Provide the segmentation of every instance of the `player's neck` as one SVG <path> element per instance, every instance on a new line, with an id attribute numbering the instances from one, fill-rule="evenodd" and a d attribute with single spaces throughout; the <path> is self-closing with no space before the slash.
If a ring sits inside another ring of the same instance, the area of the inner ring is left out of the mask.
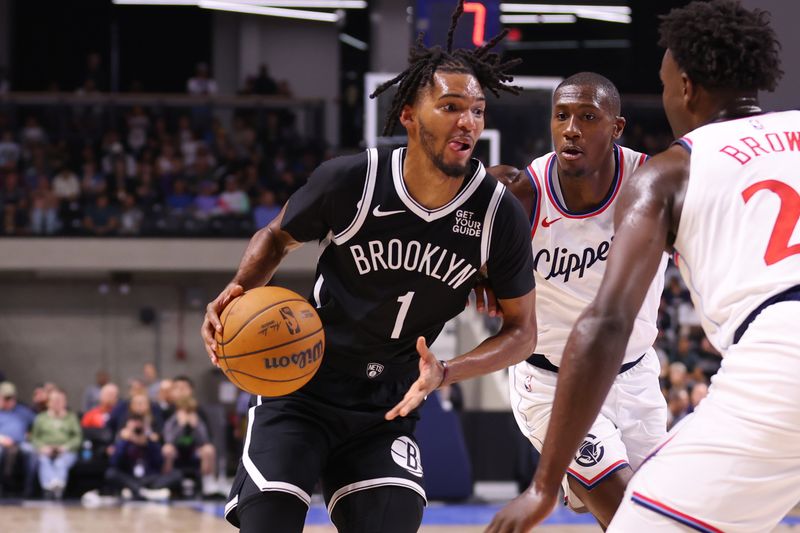
<path id="1" fill-rule="evenodd" d="M 443 206 L 451 201 L 459 191 L 464 183 L 465 177 L 456 178 L 443 173 L 428 157 L 413 157 L 409 149 L 403 162 L 403 178 L 407 189 L 411 197 L 418 203 L 428 209 L 435 209 Z"/>
<path id="2" fill-rule="evenodd" d="M 699 121 L 703 124 L 726 121 L 755 115 L 764 113 L 758 102 L 757 94 L 748 94 L 719 92 L 709 93 L 709 98 L 708 111 L 704 120 Z"/>
<path id="3" fill-rule="evenodd" d="M 602 165 L 598 168 L 579 176 L 566 174 L 562 170 L 557 168 L 560 188 L 565 204 L 568 210 L 576 213 L 588 211 L 598 208 L 606 197 L 613 184 L 616 168 L 616 163 L 612 152 Z"/>

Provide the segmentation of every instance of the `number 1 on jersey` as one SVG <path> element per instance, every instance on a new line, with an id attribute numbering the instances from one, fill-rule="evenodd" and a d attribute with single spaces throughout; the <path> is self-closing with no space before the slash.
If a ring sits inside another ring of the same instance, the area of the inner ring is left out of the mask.
<path id="1" fill-rule="evenodd" d="M 393 330 L 391 334 L 391 339 L 399 339 L 401 331 L 415 293 L 414 291 L 409 291 L 404 295 L 397 298 L 397 300 L 401 305 L 399 309 Z"/>

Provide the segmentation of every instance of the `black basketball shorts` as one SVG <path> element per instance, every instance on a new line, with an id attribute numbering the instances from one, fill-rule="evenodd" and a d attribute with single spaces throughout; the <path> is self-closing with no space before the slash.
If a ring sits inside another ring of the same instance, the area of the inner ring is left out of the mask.
<path id="1" fill-rule="evenodd" d="M 413 435 L 416 420 L 412 418 L 399 418 L 392 421 L 383 420 L 387 409 L 372 402 L 366 406 L 350 405 L 345 407 L 304 394 L 294 394 L 279 398 L 257 397 L 248 414 L 248 423 L 243 453 L 225 511 L 226 520 L 238 527 L 236 508 L 239 503 L 266 491 L 280 491 L 292 494 L 308 505 L 317 480 L 321 480 L 323 495 L 330 514 L 340 499 L 355 492 L 381 486 L 401 486 L 416 492 L 426 500 L 420 451 Z"/>

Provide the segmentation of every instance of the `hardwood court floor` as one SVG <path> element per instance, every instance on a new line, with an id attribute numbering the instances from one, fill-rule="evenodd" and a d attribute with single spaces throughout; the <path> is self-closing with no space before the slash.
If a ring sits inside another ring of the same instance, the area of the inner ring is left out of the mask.
<path id="1" fill-rule="evenodd" d="M 75 503 L 61 504 L 46 502 L 32 502 L 13 505 L 0 504 L 0 530 L 4 533 L 203 533 L 235 533 L 234 529 L 214 512 L 205 512 L 188 506 L 151 504 L 128 504 L 121 506 L 93 509 L 86 509 Z M 420 531 L 424 533 L 481 533 L 486 526 L 474 523 L 470 524 L 459 523 L 423 525 Z M 601 528 L 591 524 L 575 524 L 555 523 L 536 529 L 548 533 L 599 533 Z M 780 533 L 800 531 L 800 518 L 796 514 L 786 519 L 774 531 Z M 332 525 L 310 525 L 305 528 L 305 533 L 336 533 Z"/>

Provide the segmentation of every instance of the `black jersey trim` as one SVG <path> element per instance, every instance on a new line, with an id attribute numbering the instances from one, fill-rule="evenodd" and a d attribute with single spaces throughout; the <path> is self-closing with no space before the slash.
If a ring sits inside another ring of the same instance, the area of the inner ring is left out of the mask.
<path id="1" fill-rule="evenodd" d="M 487 263 L 489 257 L 491 245 L 492 233 L 494 222 L 501 200 L 506 188 L 503 184 L 498 182 L 496 186 L 491 199 L 488 205 L 483 223 L 483 229 L 481 239 L 481 266 Z"/>
<path id="2" fill-rule="evenodd" d="M 378 165 L 378 152 L 376 148 L 371 148 L 367 150 L 367 166 L 364 187 L 356 216 L 348 227 L 343 231 L 338 234 L 333 236 L 333 242 L 340 246 L 355 235 L 361 228 L 368 214 L 375 188 Z"/>
<path id="3" fill-rule="evenodd" d="M 403 203 L 409 210 L 427 222 L 437 220 L 450 214 L 472 196 L 480 185 L 486 173 L 484 166 L 480 161 L 472 159 L 477 163 L 477 167 L 466 186 L 448 203 L 436 209 L 430 210 L 421 205 L 411 196 L 406 187 L 403 174 L 403 163 L 405 156 L 406 148 L 399 148 L 392 151 L 391 164 L 392 176 L 396 192 Z"/>

